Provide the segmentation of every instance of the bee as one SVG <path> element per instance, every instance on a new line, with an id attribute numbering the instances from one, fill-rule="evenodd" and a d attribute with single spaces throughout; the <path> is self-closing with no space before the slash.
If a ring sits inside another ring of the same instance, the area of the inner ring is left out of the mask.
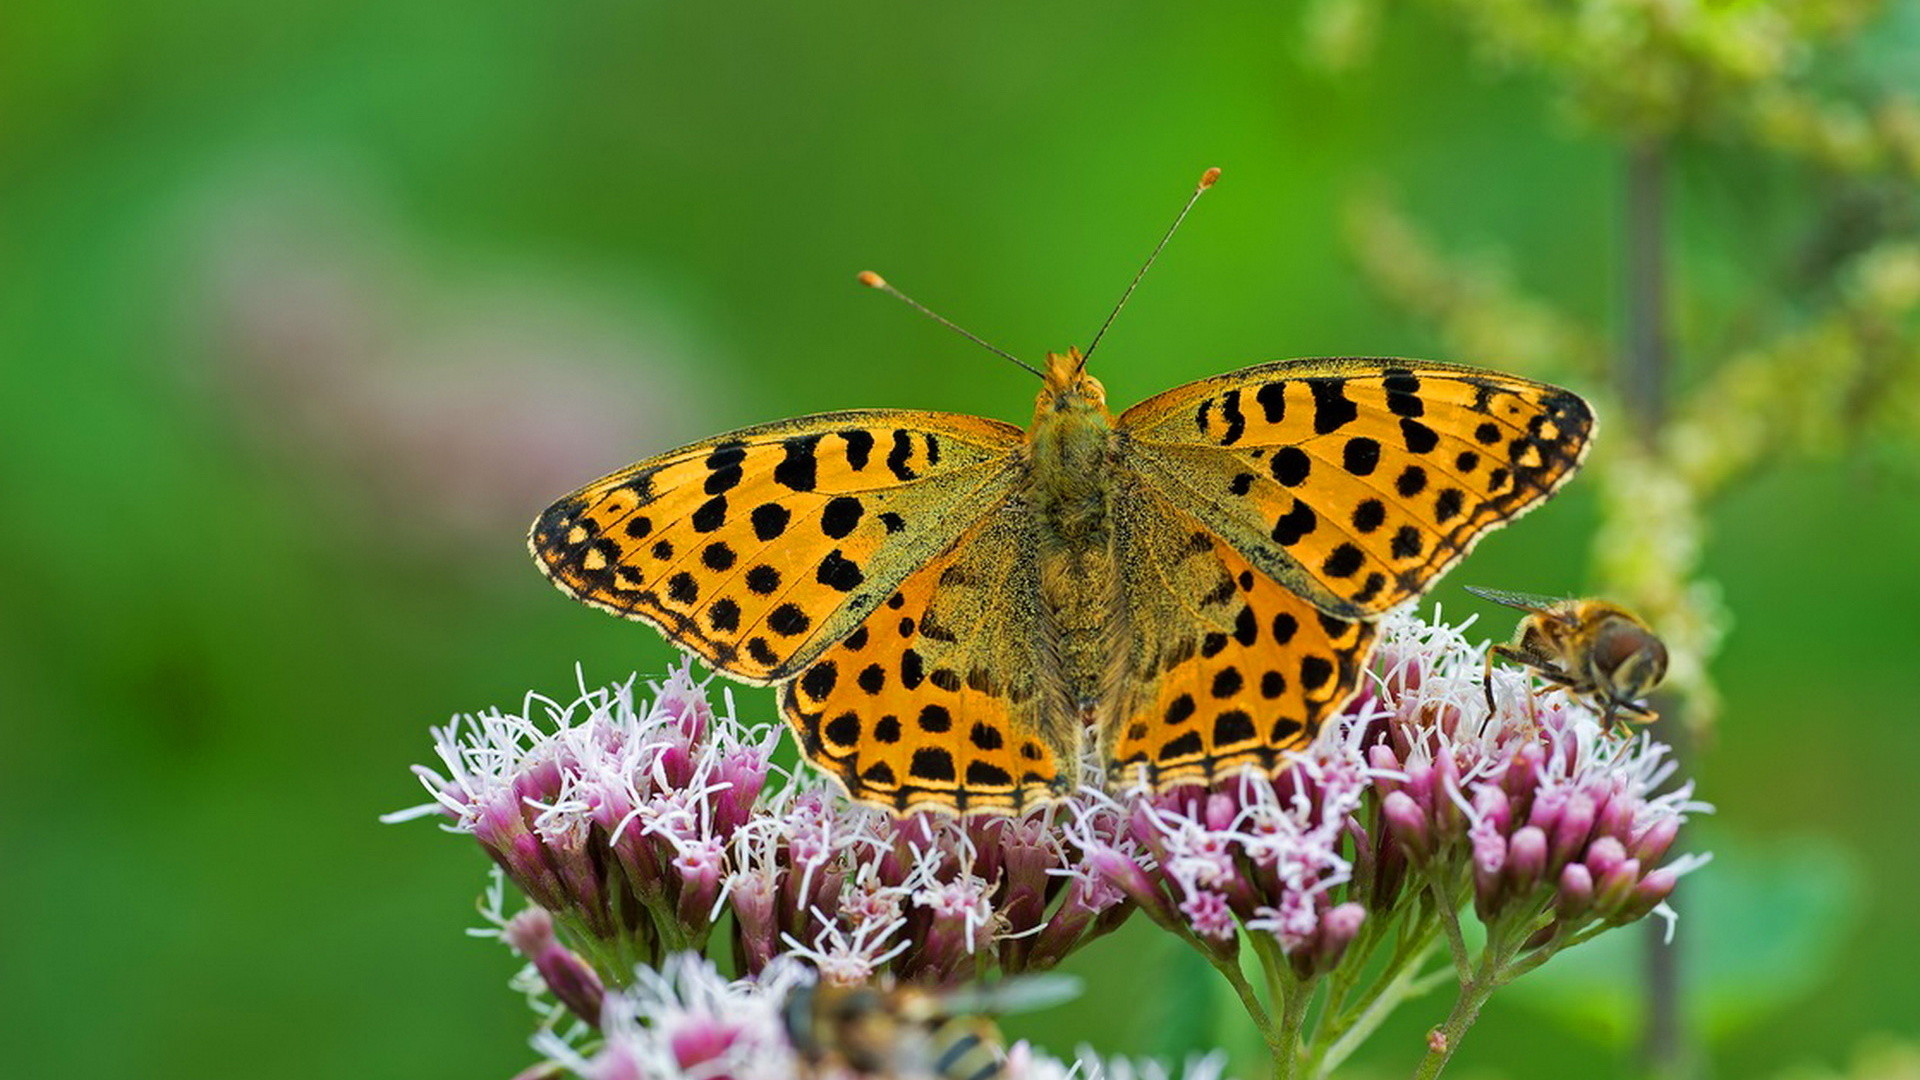
<path id="1" fill-rule="evenodd" d="M 952 990 L 935 990 L 914 986 L 840 986 L 818 982 L 794 988 L 783 1005 L 782 1018 L 787 1037 L 813 1077 L 831 1069 L 887 1080 L 995 1080 L 1003 1074 L 1007 1059 L 1001 1035 L 990 1015 L 1044 1008 L 1078 995 L 1080 980 L 1061 974 L 1010 977 L 996 983 Z"/>
<path id="2" fill-rule="evenodd" d="M 1642 620 L 1618 605 L 1599 599 L 1559 599 L 1467 586 L 1475 596 L 1529 613 L 1518 625 L 1511 644 L 1490 646 L 1484 684 L 1490 709 L 1492 705 L 1491 668 L 1493 656 L 1521 664 L 1595 706 L 1609 732 L 1617 716 L 1652 722 L 1659 715 L 1638 702 L 1658 685 L 1666 673 L 1668 657 L 1665 645 Z"/>

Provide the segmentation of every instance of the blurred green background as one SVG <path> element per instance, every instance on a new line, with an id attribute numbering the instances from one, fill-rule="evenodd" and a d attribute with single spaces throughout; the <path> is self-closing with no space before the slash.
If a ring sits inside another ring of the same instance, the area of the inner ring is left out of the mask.
<path id="1" fill-rule="evenodd" d="M 1097 366 L 1117 404 L 1258 359 L 1334 353 L 1433 356 L 1547 375 L 1553 357 L 1445 355 L 1433 330 L 1380 297 L 1354 261 L 1340 223 L 1356 190 L 1387 190 L 1446 245 L 1501 252 L 1512 281 L 1593 324 L 1618 322 L 1618 147 L 1568 119 L 1538 80 L 1491 74 L 1431 8 L 1394 9 L 1367 64 L 1335 74 L 1303 61 L 1305 14 L 1292 4 L 660 4 L 650 0 L 67 4 L 14 0 L 0 11 L 0 599 L 1 1071 L 14 1076 L 501 1076 L 528 1064 L 529 1013 L 503 983 L 518 964 L 498 945 L 465 937 L 485 869 L 478 849 L 423 825 L 380 827 L 376 814 L 422 801 L 406 766 L 430 756 L 426 725 L 525 694 L 663 669 L 671 654 L 653 634 L 562 600 L 528 564 L 523 524 L 552 497 L 629 460 L 746 422 L 856 405 L 928 407 L 1026 421 L 1030 378 L 852 283 L 868 267 L 998 344 L 1029 358 L 1088 339 L 1203 166 L 1227 170 L 1103 345 Z M 1920 491 L 1909 462 L 1857 455 L 1769 470 L 1715 505 L 1705 559 L 1736 622 L 1714 667 L 1726 708 L 1695 770 L 1718 816 L 1690 842 L 1722 855 L 1677 895 L 1715 910 L 1680 927 L 1691 1013 L 1716 1075 L 1748 1077 L 1845 1059 L 1872 1034 L 1920 1037 L 1920 804 L 1912 774 L 1919 752 Z M 1683 153 L 1672 172 L 1676 286 L 1706 286 L 1678 344 L 1688 363 L 1712 343 L 1716 297 L 1765 310 L 1777 284 L 1750 270 L 1792 245 L 1810 178 L 1706 146 Z M 1618 950 L 1498 997 L 1455 1066 L 1463 1077 L 1631 1073 L 1639 933 Z M 1083 1038 L 1112 1053 L 1183 1050 L 1209 984 L 1141 922 L 1076 959 L 1097 985 L 1087 1002 L 1022 1028 L 1062 1053 Z M 1462 582 L 1557 594 L 1583 590 L 1597 508 L 1579 481 L 1551 506 L 1492 538 L 1435 595 L 1455 615 L 1471 610 Z M 1404 1075 L 1445 1001 L 1412 1005 L 1356 1062 L 1356 1075 Z M 1883 76 L 1920 88 L 1920 14 L 1907 2 L 1868 24 Z M 764 692 L 735 689 L 744 714 L 773 714 Z"/>

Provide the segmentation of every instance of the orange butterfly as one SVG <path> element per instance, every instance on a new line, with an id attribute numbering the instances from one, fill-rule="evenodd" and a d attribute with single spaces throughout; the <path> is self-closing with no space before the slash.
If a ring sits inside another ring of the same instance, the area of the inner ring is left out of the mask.
<path id="1" fill-rule="evenodd" d="M 751 426 L 636 463 L 557 501 L 534 522 L 529 545 L 541 569 L 570 597 L 648 624 L 733 679 L 782 686 L 781 709 L 807 757 L 859 799 L 895 809 L 1013 812 L 1069 792 L 1088 739 L 1114 785 L 1202 782 L 1251 766 L 1274 771 L 1352 696 L 1374 641 L 1376 616 L 1423 593 L 1483 535 L 1536 505 L 1572 475 L 1595 423 L 1586 402 L 1568 391 L 1517 377 L 1448 364 L 1382 359 L 1308 359 L 1261 364 L 1168 390 L 1112 417 L 1080 351 L 1049 355 L 1031 427 L 940 412 L 855 409 Z"/>

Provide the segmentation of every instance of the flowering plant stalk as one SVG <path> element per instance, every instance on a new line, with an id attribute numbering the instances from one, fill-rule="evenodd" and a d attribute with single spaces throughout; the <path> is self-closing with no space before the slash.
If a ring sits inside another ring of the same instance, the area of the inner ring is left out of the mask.
<path id="1" fill-rule="evenodd" d="M 1674 768 L 1650 737 L 1607 737 L 1584 706 L 1538 688 L 1518 669 L 1484 675 L 1483 654 L 1456 630 L 1398 615 L 1387 619 L 1368 688 L 1277 776 L 1237 775 L 1203 787 L 1109 793 L 1091 783 L 1069 801 L 1016 818 L 899 817 L 846 802 L 813 777 L 781 774 L 772 761 L 781 728 L 756 733 L 717 711 L 684 667 L 637 702 L 630 684 L 587 692 L 567 707 L 533 697 L 523 715 L 484 712 L 435 730 L 440 769 L 415 769 L 435 801 L 389 819 L 436 813 L 476 840 L 533 907 L 508 918 L 501 895 L 490 905 L 493 931 L 526 959 L 548 1021 L 536 1042 L 551 1076 L 795 1075 L 740 1068 L 729 1054 L 772 1038 L 756 1016 L 798 979 L 846 986 L 877 981 L 941 988 L 1049 969 L 1139 912 L 1196 948 L 1232 987 L 1268 1047 L 1274 1077 L 1326 1077 L 1373 1033 L 1393 1009 L 1446 982 L 1457 987 L 1454 1008 L 1431 1033 L 1416 1076 L 1437 1076 L 1493 991 L 1573 945 L 1657 911 L 1698 856 L 1664 861 L 1693 802 L 1690 784 L 1661 792 Z M 1065 1076 L 1065 1065 L 1019 1046 L 1002 1061 L 1003 1076 Z M 668 1034 L 691 994 L 711 1007 L 698 1037 Z M 1116 1066 L 1083 1056 L 1077 1076 L 1107 1075 Z"/>

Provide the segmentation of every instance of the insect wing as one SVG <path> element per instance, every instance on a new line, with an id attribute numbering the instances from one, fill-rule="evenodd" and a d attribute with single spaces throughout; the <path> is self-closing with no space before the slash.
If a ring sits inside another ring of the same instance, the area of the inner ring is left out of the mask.
<path id="1" fill-rule="evenodd" d="M 1424 592 L 1484 535 L 1539 504 L 1570 477 L 1585 454 L 1594 421 L 1587 403 L 1567 390 L 1499 373 L 1430 362 L 1371 359 L 1318 359 L 1262 364 L 1167 391 L 1128 409 L 1118 420 L 1127 465 L 1235 548 L 1257 569 L 1331 615 L 1369 618 Z"/>
<path id="2" fill-rule="evenodd" d="M 1565 599 L 1518 592 L 1499 590 L 1470 585 L 1464 587 L 1465 591 L 1485 600 L 1519 610 L 1535 614 L 1541 614 L 1566 603 Z"/>
<path id="3" fill-rule="evenodd" d="M 811 416 L 747 428 L 638 462 L 557 501 L 535 520 L 528 543 L 538 565 L 563 592 L 594 607 L 650 623 L 676 644 L 737 679 L 762 684 L 789 678 L 826 648 L 849 635 L 915 568 L 935 557 L 1008 492 L 1015 478 L 1021 430 L 1002 422 L 948 413 L 865 410 Z"/>

